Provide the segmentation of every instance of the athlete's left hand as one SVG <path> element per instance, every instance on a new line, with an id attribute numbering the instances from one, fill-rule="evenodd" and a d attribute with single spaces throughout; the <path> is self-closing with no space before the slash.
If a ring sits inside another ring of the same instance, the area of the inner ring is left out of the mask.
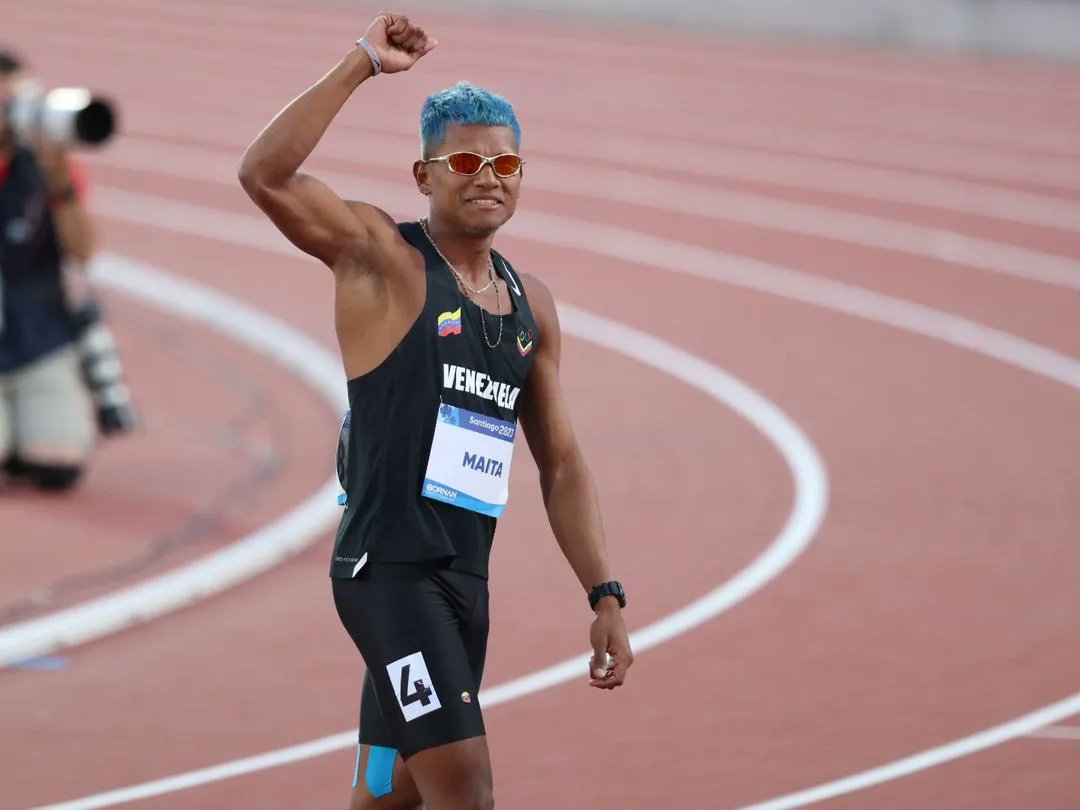
<path id="1" fill-rule="evenodd" d="M 589 685 L 601 689 L 613 689 L 623 684 L 628 670 L 634 661 L 621 610 L 612 599 L 604 599 L 590 630 L 590 640 L 594 652 L 590 662 L 590 676 Z"/>

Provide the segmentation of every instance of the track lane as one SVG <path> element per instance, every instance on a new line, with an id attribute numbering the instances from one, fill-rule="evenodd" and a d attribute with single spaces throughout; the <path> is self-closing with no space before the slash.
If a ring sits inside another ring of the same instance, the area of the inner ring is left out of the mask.
<path id="1" fill-rule="evenodd" d="M 760 786 L 797 788 L 840 768 L 839 763 L 910 752 L 902 746 L 920 744 L 985 715 L 998 694 L 980 696 L 961 718 L 946 694 L 908 700 L 912 728 L 888 737 L 889 729 L 857 723 L 848 718 L 822 736 L 823 720 L 804 704 L 803 678 L 833 674 L 838 660 L 852 665 L 845 682 L 865 685 L 852 696 L 823 690 L 825 704 L 871 712 L 891 657 L 877 664 L 849 657 L 853 641 L 867 648 L 883 636 L 902 639 L 906 647 L 884 656 L 916 655 L 941 676 L 966 667 L 943 658 L 955 653 L 950 634 L 978 629 L 971 616 L 947 617 L 925 637 L 904 634 L 893 604 L 880 604 L 870 592 L 870 609 L 858 618 L 867 625 L 825 638 L 806 639 L 807 627 L 834 634 L 833 622 L 844 623 L 823 606 L 806 607 L 817 593 L 839 593 L 856 602 L 866 593 L 852 590 L 849 577 L 866 569 L 886 579 L 902 561 L 911 587 L 928 589 L 919 605 L 950 606 L 949 576 L 960 570 L 981 547 L 972 544 L 954 559 L 940 548 L 915 546 L 892 552 L 913 556 L 875 560 L 864 556 L 892 537 L 905 511 L 881 511 L 892 488 L 890 473 L 915 490 L 925 520 L 930 521 L 947 505 L 935 497 L 939 491 L 969 492 L 968 467 L 979 469 L 984 487 L 956 514 L 947 514 L 943 526 L 959 532 L 984 505 L 1004 510 L 1018 505 L 1014 493 L 1039 492 L 1039 505 L 1057 504 L 1069 482 L 1068 444 L 1054 438 L 1075 419 L 1074 401 L 1056 386 L 920 339 L 903 336 L 741 291 L 659 274 L 511 241 L 513 254 L 550 268 L 563 294 L 572 290 L 587 298 L 587 285 L 599 285 L 605 305 L 647 322 L 650 328 L 726 359 L 811 424 L 814 438 L 821 436 L 831 465 L 836 458 L 843 468 L 844 493 L 841 533 L 826 536 L 828 552 L 810 569 L 810 558 L 763 601 L 753 601 L 724 621 L 720 635 L 707 628 L 682 645 L 656 651 L 655 669 L 642 667 L 640 702 L 633 693 L 614 705 L 605 719 L 616 720 L 647 705 L 651 722 L 640 725 L 654 735 L 658 725 L 668 744 L 663 761 L 671 780 L 689 798 L 727 802 L 728 797 L 762 798 Z M 535 806 L 545 786 L 538 781 L 539 764 L 556 755 L 544 734 L 557 735 L 568 781 L 585 779 L 597 755 L 591 739 L 564 740 L 566 719 L 597 711 L 595 704 L 569 688 L 491 713 L 493 723 L 507 723 L 499 740 L 513 740 L 501 753 L 501 799 L 522 799 L 516 806 Z M 722 675 L 700 711 L 688 712 L 680 695 L 672 695 L 671 672 L 693 685 L 686 661 L 698 661 L 702 650 L 741 653 L 751 669 Z M 1057 580 L 1044 581 L 1025 555 L 996 561 L 963 586 L 973 594 L 1009 575 L 1023 578 L 1004 587 L 1020 600 L 1033 581 L 1058 594 Z M 685 743 L 706 732 L 717 742 L 717 715 L 731 705 L 745 707 L 737 723 L 722 725 L 721 754 L 730 754 L 721 773 L 710 767 L 711 781 L 703 781 L 701 760 Z M 958 454 L 955 461 L 927 471 L 877 470 L 905 432 L 918 436 L 904 452 L 909 456 L 940 460 Z M 1049 546 L 1058 549 L 1057 532 L 1073 518 L 1065 506 L 1060 514 L 1039 515 L 1034 508 L 1018 510 Z M 670 790 L 657 796 L 656 785 L 633 780 L 617 791 L 628 808 L 673 801 Z M 634 736 L 619 765 L 631 773 L 645 773 L 647 740 Z M 1025 649 L 1019 640 L 1026 628 L 1010 626 L 997 654 L 1005 664 Z M 1059 682 L 1026 682 L 1024 695 L 1008 695 L 1010 706 L 1052 692 Z M 1056 667 L 1063 681 L 1072 667 L 1069 660 L 1051 661 L 1040 650 L 1023 664 L 1036 669 Z M 1006 620 L 1051 627 L 1059 618 L 1035 614 Z M 789 245 L 788 262 L 800 263 L 819 249 Z M 278 776 L 243 783 L 253 798 Z M 609 798 L 587 781 L 579 794 L 583 800 Z M 1016 301 L 998 301 L 997 323 L 1008 316 Z M 1028 447 L 1051 448 L 1046 458 L 1031 462 Z M 872 549 L 862 548 L 870 518 L 875 529 Z M 679 290 L 665 307 L 657 288 Z M 288 272 L 282 287 L 304 289 Z M 340 801 L 340 788 L 327 788 L 327 801 Z M 308 323 L 310 309 L 304 305 L 293 316 Z M 321 297 L 319 282 L 312 282 L 306 294 Z M 763 715 L 773 739 L 761 740 Z M 821 760 L 822 750 L 836 759 L 828 769 Z M 191 240 L 160 238 L 178 248 Z M 1002 295 L 987 295 L 987 313 Z M 958 423 L 968 428 L 955 437 L 950 429 Z M 847 251 L 837 254 L 837 264 L 851 260 Z M 544 208 L 564 201 L 537 200 Z M 710 329 L 687 329 L 696 320 Z M 326 328 L 316 317 L 310 321 L 317 330 Z M 640 227 L 651 227 L 620 209 Z M 522 740 L 521 728 L 530 728 L 529 740 Z M 738 615 L 753 619 L 730 624 Z M 269 271 L 277 259 L 264 261 Z"/>

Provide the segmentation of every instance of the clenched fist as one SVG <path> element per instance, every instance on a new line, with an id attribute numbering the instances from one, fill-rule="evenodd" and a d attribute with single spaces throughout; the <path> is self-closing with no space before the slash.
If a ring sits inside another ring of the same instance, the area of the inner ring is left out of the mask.
<path id="1" fill-rule="evenodd" d="M 423 30 L 403 15 L 384 12 L 378 16 L 363 36 L 376 51 L 384 73 L 393 73 L 407 70 L 439 43 L 433 38 L 429 38 Z"/>

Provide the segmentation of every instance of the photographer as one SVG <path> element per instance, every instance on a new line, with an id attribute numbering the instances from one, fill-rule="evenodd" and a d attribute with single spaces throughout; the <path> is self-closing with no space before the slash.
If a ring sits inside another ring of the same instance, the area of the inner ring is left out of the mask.
<path id="1" fill-rule="evenodd" d="M 87 291 L 85 267 L 95 248 L 94 225 L 83 201 L 87 183 L 81 168 L 70 160 L 62 143 L 16 130 L 13 108 L 22 79 L 20 61 L 13 54 L 0 52 L 0 300 L 0 462 L 8 475 L 47 491 L 65 491 L 76 485 L 94 444 L 96 411 L 97 425 L 105 434 L 129 431 L 135 423 L 112 336 L 101 321 L 99 308 Z"/>

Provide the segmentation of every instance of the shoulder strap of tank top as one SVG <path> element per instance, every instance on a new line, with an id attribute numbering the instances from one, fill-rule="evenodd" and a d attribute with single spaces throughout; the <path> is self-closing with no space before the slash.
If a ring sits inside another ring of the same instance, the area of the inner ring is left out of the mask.
<path id="1" fill-rule="evenodd" d="M 418 221 L 397 223 L 399 232 L 408 243 L 420 251 L 424 258 L 426 268 L 430 274 L 433 269 L 441 268 L 444 263 L 442 258 L 431 244 Z"/>
<path id="2" fill-rule="evenodd" d="M 497 270 L 514 297 L 515 308 L 531 322 L 535 320 L 526 292 L 524 283 L 520 275 L 502 254 L 493 250 L 496 260 Z"/>
<path id="3" fill-rule="evenodd" d="M 398 230 L 402 237 L 414 247 L 421 250 L 426 257 L 425 245 L 426 241 L 417 221 L 409 221 L 397 223 Z"/>
<path id="4" fill-rule="evenodd" d="M 523 283 L 520 276 L 507 259 L 500 253 L 493 249 L 492 252 L 497 260 L 496 264 L 497 270 L 503 279 L 519 301 L 526 301 L 526 295 Z"/>

